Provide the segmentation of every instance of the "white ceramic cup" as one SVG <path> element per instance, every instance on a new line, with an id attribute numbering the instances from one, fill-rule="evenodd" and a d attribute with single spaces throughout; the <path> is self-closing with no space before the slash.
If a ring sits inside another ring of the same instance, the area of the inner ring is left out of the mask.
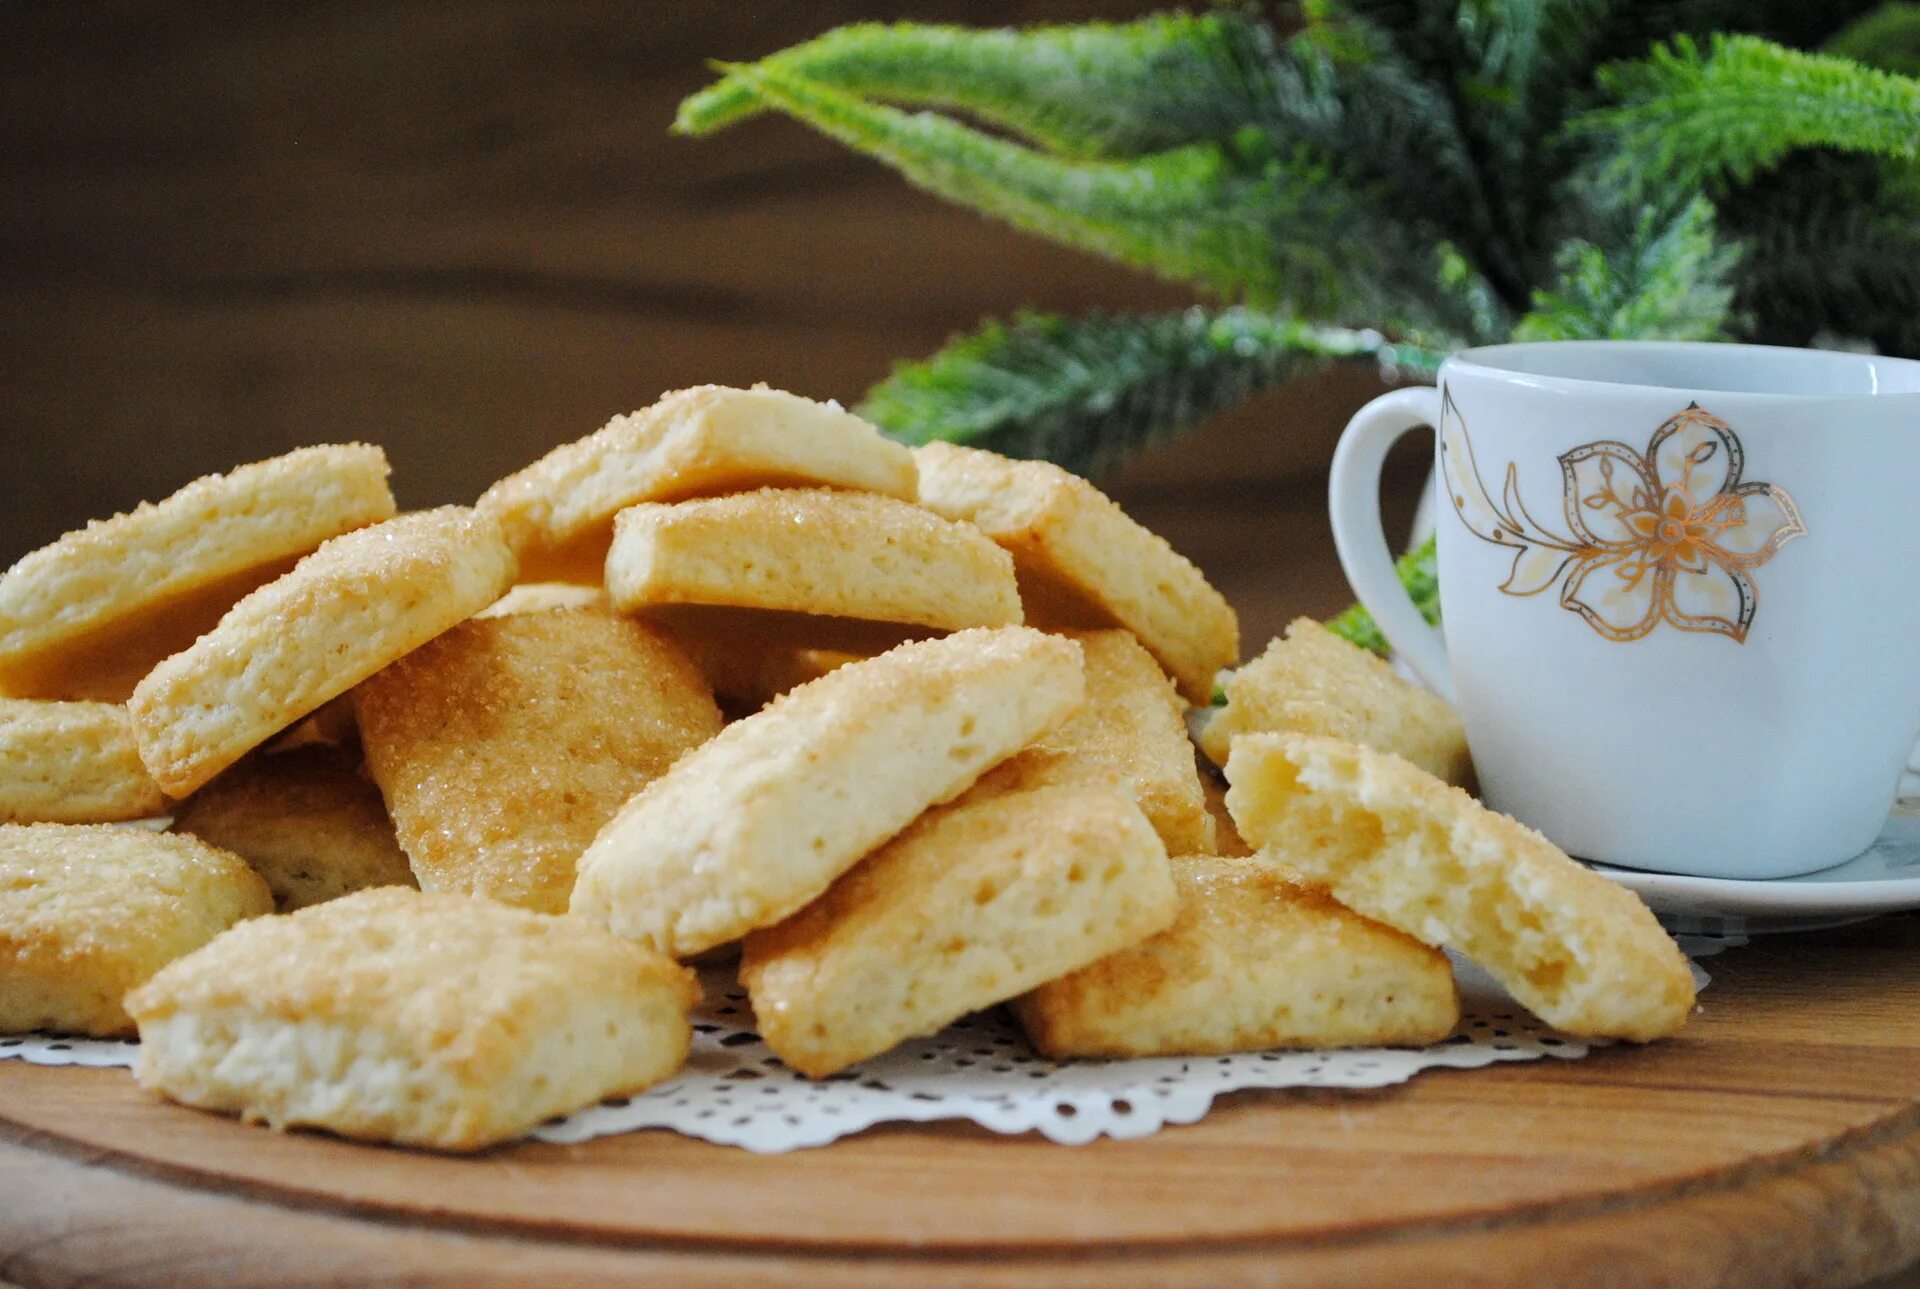
<path id="1" fill-rule="evenodd" d="M 1398 654 L 1432 687 L 1458 704 L 1487 803 L 1537 827 L 1574 855 L 1618 865 L 1711 877 L 1770 878 L 1810 872 L 1847 860 L 1871 844 L 1885 822 L 1920 725 L 1920 362 L 1856 354 L 1743 345 L 1597 341 L 1502 345 L 1462 352 L 1442 365 L 1437 388 L 1401 389 L 1370 402 L 1348 425 L 1334 458 L 1329 491 L 1334 534 L 1346 575 Z M 1407 431 L 1432 425 L 1438 441 L 1436 523 L 1445 636 L 1424 623 L 1395 576 L 1379 515 L 1378 472 L 1389 447 Z"/>

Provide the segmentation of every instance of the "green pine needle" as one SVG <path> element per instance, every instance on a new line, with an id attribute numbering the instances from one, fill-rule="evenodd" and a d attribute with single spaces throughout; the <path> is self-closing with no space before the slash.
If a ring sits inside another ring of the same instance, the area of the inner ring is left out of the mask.
<path id="1" fill-rule="evenodd" d="M 909 444 L 943 439 L 1015 456 L 1047 459 L 1084 474 L 1098 474 L 1149 443 L 1166 438 L 1253 392 L 1330 361 L 1369 360 L 1388 372 L 1432 373 L 1440 355 L 1386 342 L 1378 333 L 1321 327 L 1241 309 L 1194 311 L 1145 317 L 1094 316 L 1076 321 L 1026 313 L 1010 324 L 994 322 L 921 362 L 903 364 L 870 393 L 860 413 Z"/>
<path id="2" fill-rule="evenodd" d="M 1395 567 L 1401 581 L 1425 620 L 1432 625 L 1438 625 L 1442 617 L 1436 558 L 1436 539 L 1430 535 L 1424 543 L 1398 560 Z M 1372 617 L 1363 606 L 1356 604 L 1326 623 L 1329 630 L 1353 643 L 1383 656 L 1390 654 L 1390 646 Z"/>
<path id="3" fill-rule="evenodd" d="M 1683 36 L 1655 49 L 1649 59 L 1602 68 L 1598 82 L 1618 99 L 1617 105 L 1588 113 L 1572 122 L 1574 135 L 1603 143 L 1612 159 L 1603 167 L 1606 177 L 1645 191 L 1657 188 L 1691 190 L 1723 180 L 1747 181 L 1797 149 L 1828 148 L 1910 161 L 1920 158 L 1920 80 L 1866 67 L 1847 58 L 1789 49 L 1751 36 L 1715 34 L 1705 48 Z"/>
<path id="4" fill-rule="evenodd" d="M 1040 27 L 1024 30 L 974 30 L 950 26 L 869 23 L 843 27 L 755 63 L 760 70 L 805 78 L 872 101 L 962 112 L 1059 154 L 1085 159 L 1132 156 L 1227 137 L 1261 118 L 1276 54 L 1271 33 L 1264 25 L 1230 12 L 1193 16 L 1176 12 L 1131 23 Z M 685 134 L 707 134 L 763 110 L 764 102 L 749 79 L 731 73 L 682 103 L 674 128 Z"/>
<path id="5" fill-rule="evenodd" d="M 1643 211 L 1628 236 L 1607 247 L 1580 238 L 1566 242 L 1554 258 L 1559 277 L 1551 288 L 1536 292 L 1533 310 L 1519 321 L 1512 334 L 1516 340 L 1622 339 L 1701 340 L 1724 339 L 1734 292 L 1732 276 L 1739 262 L 1738 249 L 1721 245 L 1715 237 L 1714 208 L 1703 198 L 1697 198 L 1666 220 L 1652 210 Z"/>
<path id="6" fill-rule="evenodd" d="M 1907 76 L 1920 76 L 1920 4 L 1905 0 L 1892 0 L 1856 20 L 1831 38 L 1824 46 L 1825 52 L 1851 58 L 1868 65 Z"/>

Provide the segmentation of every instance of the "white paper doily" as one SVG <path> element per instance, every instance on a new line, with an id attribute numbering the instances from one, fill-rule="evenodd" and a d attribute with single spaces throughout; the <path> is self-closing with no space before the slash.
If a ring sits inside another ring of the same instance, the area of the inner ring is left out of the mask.
<path id="1" fill-rule="evenodd" d="M 746 997 L 726 967 L 703 973 L 707 1001 L 696 1010 L 693 1049 L 681 1075 L 642 1094 L 602 1103 L 541 1126 L 533 1135 L 548 1142 L 571 1143 L 649 1128 L 665 1128 L 705 1140 L 769 1154 L 821 1145 L 880 1123 L 963 1119 L 1004 1134 L 1036 1131 L 1053 1141 L 1077 1145 L 1104 1136 L 1127 1140 L 1202 1118 L 1219 1094 L 1250 1089 L 1365 1089 L 1395 1085 L 1426 1069 L 1475 1068 L 1499 1062 L 1583 1057 L 1594 1044 L 1556 1035 L 1523 1012 L 1479 968 L 1455 959 L 1465 1017 L 1453 1037 L 1425 1049 L 1373 1048 L 1318 1052 L 1261 1052 L 1212 1057 L 1054 1063 L 1034 1055 L 1015 1025 L 998 1010 L 965 1018 L 934 1038 L 916 1040 L 830 1079 L 812 1082 L 786 1069 L 755 1033 Z M 137 1042 L 0 1035 L 0 1055 L 45 1065 L 134 1066 Z M 1742 941 L 1688 936 L 1680 942 L 1691 958 L 1707 957 Z M 1695 964 L 1696 981 L 1704 988 L 1708 977 Z"/>

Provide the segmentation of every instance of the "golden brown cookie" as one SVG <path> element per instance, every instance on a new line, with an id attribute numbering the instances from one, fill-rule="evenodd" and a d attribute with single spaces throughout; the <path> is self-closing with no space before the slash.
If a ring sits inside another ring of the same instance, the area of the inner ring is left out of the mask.
<path id="1" fill-rule="evenodd" d="M 139 759 L 125 709 L 119 704 L 0 699 L 0 823 L 108 823 L 165 814 L 168 802 Z"/>

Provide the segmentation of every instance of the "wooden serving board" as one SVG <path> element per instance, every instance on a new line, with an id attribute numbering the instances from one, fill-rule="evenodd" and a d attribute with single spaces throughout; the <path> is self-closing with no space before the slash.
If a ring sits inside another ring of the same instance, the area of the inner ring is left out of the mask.
<path id="1" fill-rule="evenodd" d="M 23 1285 L 295 1284 L 763 1286 L 1027 1285 L 1558 1286 L 1853 1286 L 1920 1260 L 1920 918 L 1898 918 L 1814 936 L 1768 939 L 1709 961 L 1715 980 L 1686 1035 L 1667 1044 L 1473 1071 L 1427 1072 L 1401 1088 L 1361 1093 L 1246 1093 L 1224 1099 L 1203 1122 L 1136 1141 L 1069 1147 L 957 1126 L 880 1129 L 822 1148 L 766 1158 L 654 1131 L 567 1147 L 531 1143 L 464 1160 L 271 1132 L 149 1100 L 124 1073 L 0 1062 L 0 1281 Z"/>

